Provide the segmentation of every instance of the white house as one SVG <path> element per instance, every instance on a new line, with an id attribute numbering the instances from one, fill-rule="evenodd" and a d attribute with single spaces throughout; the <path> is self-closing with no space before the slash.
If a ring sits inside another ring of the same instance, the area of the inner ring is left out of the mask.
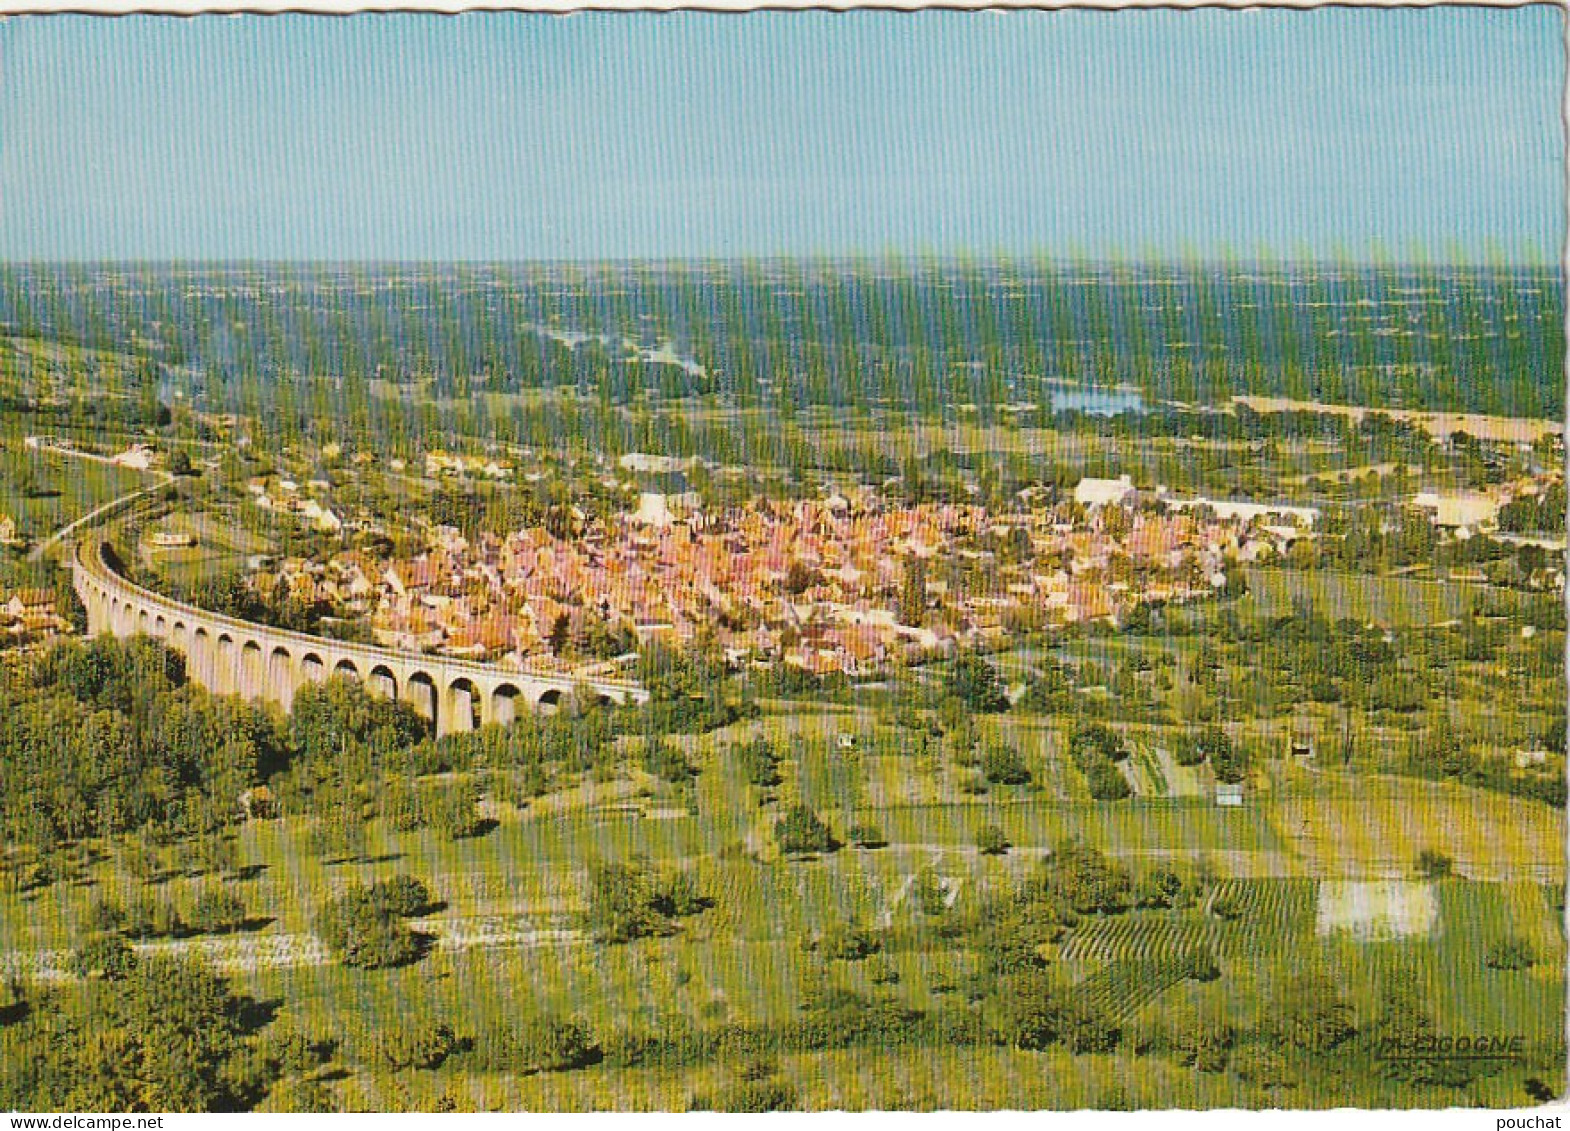
<path id="1" fill-rule="evenodd" d="M 634 521 L 650 526 L 665 527 L 672 525 L 682 517 L 695 511 L 701 506 L 701 498 L 695 491 L 668 495 L 660 492 L 641 492 L 639 498 L 639 506 L 632 516 Z"/>
<path id="2" fill-rule="evenodd" d="M 1074 492 L 1075 501 L 1084 506 L 1091 508 L 1097 508 L 1112 504 L 1120 504 L 1134 494 L 1136 490 L 1129 475 L 1123 475 L 1116 479 L 1083 478 L 1077 483 Z"/>
<path id="3" fill-rule="evenodd" d="M 1430 511 L 1432 525 L 1471 533 L 1495 526 L 1501 505 L 1498 500 L 1486 495 L 1475 493 L 1439 494 L 1423 491 L 1412 498 L 1412 505 Z"/>
<path id="4" fill-rule="evenodd" d="M 117 465 L 135 470 L 146 471 L 152 467 L 156 454 L 152 448 L 144 444 L 138 444 L 112 457 L 112 462 Z"/>

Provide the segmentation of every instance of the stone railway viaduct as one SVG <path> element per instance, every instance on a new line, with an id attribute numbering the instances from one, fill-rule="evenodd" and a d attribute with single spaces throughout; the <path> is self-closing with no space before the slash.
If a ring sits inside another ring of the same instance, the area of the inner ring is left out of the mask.
<path id="1" fill-rule="evenodd" d="M 306 684 L 341 674 L 363 682 L 371 691 L 407 701 L 443 735 L 471 730 L 487 723 L 508 724 L 523 710 L 550 712 L 564 703 L 577 687 L 588 686 L 602 699 L 620 703 L 648 701 L 649 692 L 635 682 L 543 676 L 454 658 L 406 652 L 312 636 L 230 618 L 163 597 L 124 578 L 109 561 L 107 543 L 95 540 L 79 543 L 72 554 L 74 587 L 86 610 L 89 634 L 128 637 L 139 634 L 158 639 L 185 657 L 189 678 L 213 692 L 278 702 L 287 712 L 297 691 Z"/>

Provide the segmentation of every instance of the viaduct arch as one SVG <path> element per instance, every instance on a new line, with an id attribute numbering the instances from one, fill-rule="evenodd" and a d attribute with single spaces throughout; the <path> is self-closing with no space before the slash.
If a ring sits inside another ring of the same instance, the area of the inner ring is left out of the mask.
<path id="1" fill-rule="evenodd" d="M 426 719 L 433 719 L 439 735 L 469 730 L 493 722 L 507 724 L 523 711 L 550 712 L 583 683 L 604 699 L 617 703 L 646 702 L 650 693 L 636 682 L 598 679 L 582 681 L 526 673 L 475 662 L 321 638 L 226 617 L 161 596 L 126 579 L 109 563 L 107 542 L 95 541 L 78 544 L 72 558 L 74 588 L 87 613 L 89 635 L 150 635 L 185 655 L 188 678 L 213 692 L 274 701 L 288 711 L 295 693 L 303 686 L 341 673 L 362 683 L 372 692 L 406 700 Z"/>

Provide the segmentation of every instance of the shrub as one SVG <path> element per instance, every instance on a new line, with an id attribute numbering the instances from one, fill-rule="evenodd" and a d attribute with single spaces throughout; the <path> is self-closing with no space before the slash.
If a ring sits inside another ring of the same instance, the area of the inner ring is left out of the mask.
<path id="1" fill-rule="evenodd" d="M 659 739 L 651 739 L 645 744 L 642 761 L 643 769 L 652 775 L 677 784 L 690 780 L 697 772 L 680 750 L 670 743 Z"/>
<path id="2" fill-rule="evenodd" d="M 775 823 L 776 840 L 781 851 L 788 854 L 796 854 L 834 851 L 840 846 L 828 826 L 806 805 L 797 805 Z"/>
<path id="3" fill-rule="evenodd" d="M 986 825 L 977 830 L 975 837 L 975 845 L 981 853 L 988 855 L 1000 855 L 1006 853 L 1011 845 L 1001 828 L 995 825 Z"/>
<path id="4" fill-rule="evenodd" d="M 738 744 L 732 748 L 732 753 L 747 780 L 752 784 L 761 788 L 771 788 L 780 784 L 781 778 L 778 768 L 779 757 L 766 740 L 760 737 L 747 744 Z"/>
<path id="5" fill-rule="evenodd" d="M 984 775 L 978 774 L 968 774 L 959 781 L 959 788 L 962 793 L 971 796 L 981 796 L 987 794 L 988 786 Z"/>
<path id="6" fill-rule="evenodd" d="M 1230 1055 L 1232 1070 L 1240 1079 L 1259 1088 L 1272 1091 L 1294 1087 L 1295 1082 L 1293 1074 L 1285 1058 L 1275 1049 L 1260 1043 L 1247 1043 L 1232 1051 Z"/>
<path id="7" fill-rule="evenodd" d="M 1241 918 L 1243 912 L 1243 908 L 1240 902 L 1234 897 L 1222 895 L 1218 895 L 1211 901 L 1210 908 L 1211 913 L 1224 920 L 1231 921 Z"/>
<path id="8" fill-rule="evenodd" d="M 1416 861 L 1416 870 L 1421 877 L 1431 880 L 1442 879 L 1453 875 L 1454 863 L 1451 857 L 1432 848 L 1425 848 L 1419 854 Z"/>
<path id="9" fill-rule="evenodd" d="M 72 970 L 78 977 L 111 980 L 123 979 L 136 969 L 137 956 L 127 941 L 120 934 L 100 933 L 89 937 L 73 952 L 71 962 Z"/>
<path id="10" fill-rule="evenodd" d="M 967 653 L 955 660 L 950 670 L 949 681 L 949 692 L 971 711 L 979 713 L 992 713 L 1008 710 L 1009 702 L 1001 681 L 995 669 L 981 657 Z"/>
<path id="11" fill-rule="evenodd" d="M 876 849 L 886 846 L 888 842 L 882 831 L 878 826 L 870 824 L 858 824 L 850 829 L 848 835 L 851 842 L 862 849 Z"/>
<path id="12" fill-rule="evenodd" d="M 1205 1072 L 1219 1072 L 1225 1069 L 1236 1035 L 1234 1029 L 1223 1017 L 1200 1013 L 1191 1008 L 1175 1011 L 1166 1024 L 1167 1042 L 1179 1063 L 1194 1066 Z"/>
<path id="13" fill-rule="evenodd" d="M 193 901 L 187 917 L 190 928 L 201 933 L 226 933 L 240 929 L 245 923 L 247 913 L 243 902 L 234 894 L 221 888 L 213 887 L 201 892 Z"/>
<path id="14" fill-rule="evenodd" d="M 913 881 L 910 893 L 912 899 L 923 914 L 929 916 L 942 915 L 947 909 L 947 894 L 939 876 L 932 868 L 928 867 L 919 872 Z"/>
<path id="15" fill-rule="evenodd" d="M 894 985 L 900 983 L 901 977 L 897 969 L 880 956 L 869 963 L 868 972 L 869 980 L 876 985 Z"/>
<path id="16" fill-rule="evenodd" d="M 871 955 L 881 949 L 881 941 L 871 932 L 863 928 L 852 926 L 828 928 L 821 937 L 818 944 L 819 953 L 830 960 L 858 961 Z"/>
<path id="17" fill-rule="evenodd" d="M 1158 868 L 1142 878 L 1137 889 L 1136 902 L 1138 906 L 1153 909 L 1170 909 L 1184 897 L 1184 884 L 1181 876 L 1169 868 Z"/>
<path id="18" fill-rule="evenodd" d="M 688 1104 L 692 1110 L 728 1113 L 761 1113 L 788 1110 L 794 1106 L 796 1099 L 795 1091 L 780 1079 L 772 1078 L 761 1080 L 739 1080 L 725 1086 L 711 1098 L 696 1097 Z"/>
<path id="19" fill-rule="evenodd" d="M 424 822 L 433 830 L 451 839 L 462 839 L 480 835 L 488 827 L 477 811 L 478 791 L 473 782 L 463 782 L 445 787 L 434 787 L 426 791 L 421 799 L 420 808 Z"/>
<path id="20" fill-rule="evenodd" d="M 1199 945 L 1186 949 L 1181 958 L 1184 978 L 1205 982 L 1212 981 L 1220 977 L 1221 969 L 1212 951 L 1207 946 Z"/>
<path id="21" fill-rule="evenodd" d="M 126 903 L 123 933 L 131 939 L 149 939 L 179 934 L 184 929 L 181 919 L 171 903 L 144 892 Z"/>
<path id="22" fill-rule="evenodd" d="M 437 905 L 434 895 L 423 881 L 407 874 L 399 874 L 371 885 L 366 894 L 376 905 L 392 915 L 405 918 L 422 916 L 434 910 Z"/>
<path id="23" fill-rule="evenodd" d="M 379 815 L 391 830 L 398 832 L 411 832 L 423 827 L 425 822 L 417 792 L 404 782 L 395 779 L 385 783 L 378 805 Z"/>
<path id="24" fill-rule="evenodd" d="M 1511 936 L 1490 945 L 1485 953 L 1484 962 L 1491 969 L 1515 971 L 1527 969 L 1533 966 L 1537 961 L 1534 949 L 1527 940 L 1518 936 Z"/>
<path id="25" fill-rule="evenodd" d="M 523 1074 L 576 1069 L 593 1062 L 600 1052 L 590 1033 L 575 1021 L 545 1016 L 526 1018 L 510 1018 L 486 1029 L 475 1040 L 474 1051 L 481 1065 L 488 1070 Z"/>
<path id="26" fill-rule="evenodd" d="M 1007 747 L 989 747 L 982 756 L 982 770 L 989 783 L 1010 785 L 1027 784 L 1033 779 L 1031 773 L 1017 752 Z"/>
<path id="27" fill-rule="evenodd" d="M 376 1042 L 377 1058 L 396 1071 L 406 1068 L 431 1069 L 439 1067 L 459 1046 L 451 1026 L 441 1023 L 420 1024 L 398 1025 L 378 1035 Z"/>
<path id="28" fill-rule="evenodd" d="M 710 906 L 711 902 L 702 892 L 692 873 L 684 870 L 671 873 L 663 882 L 656 885 L 651 902 L 652 907 L 660 914 L 670 917 L 683 917 L 699 913 Z"/>
<path id="29" fill-rule="evenodd" d="M 84 925 L 91 932 L 118 932 L 124 928 L 126 919 L 125 908 L 118 903 L 100 896 L 91 902 L 84 917 Z"/>

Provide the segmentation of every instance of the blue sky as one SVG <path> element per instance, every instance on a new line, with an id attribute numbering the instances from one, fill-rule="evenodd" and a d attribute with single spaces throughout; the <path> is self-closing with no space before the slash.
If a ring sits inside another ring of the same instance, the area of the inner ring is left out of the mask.
<path id="1" fill-rule="evenodd" d="M 0 258 L 596 258 L 840 254 L 1034 254 L 1558 260 L 1564 225 L 1563 30 L 1557 8 L 1522 9 L 1138 12 L 637 14 L 158 18 L 28 17 L 0 23 Z"/>

